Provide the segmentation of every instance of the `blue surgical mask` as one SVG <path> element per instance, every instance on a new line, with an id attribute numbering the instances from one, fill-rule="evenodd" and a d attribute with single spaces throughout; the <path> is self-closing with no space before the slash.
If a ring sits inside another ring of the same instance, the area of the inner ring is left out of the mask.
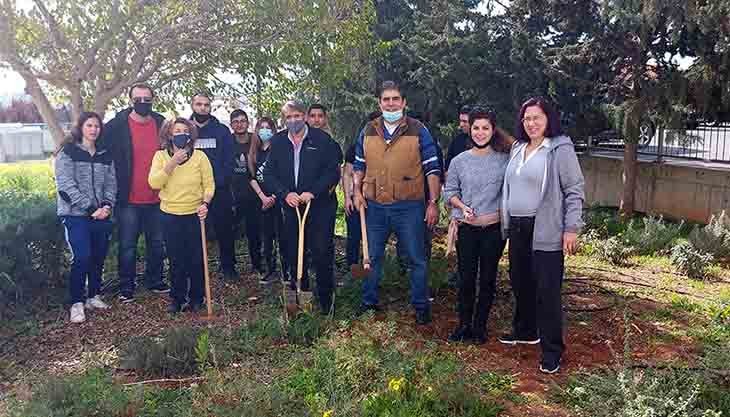
<path id="1" fill-rule="evenodd" d="M 183 148 L 187 145 L 191 138 L 190 134 L 184 133 L 186 134 L 177 134 L 173 136 L 172 141 L 175 146 L 179 149 Z"/>
<path id="2" fill-rule="evenodd" d="M 389 123 L 394 123 L 401 119 L 403 116 L 403 112 L 404 111 L 401 110 L 397 111 L 383 111 L 382 115 L 385 121 Z"/>
<path id="3" fill-rule="evenodd" d="M 263 128 L 258 130 L 258 135 L 260 139 L 264 142 L 268 142 L 271 138 L 273 134 L 272 130 L 267 128 Z"/>

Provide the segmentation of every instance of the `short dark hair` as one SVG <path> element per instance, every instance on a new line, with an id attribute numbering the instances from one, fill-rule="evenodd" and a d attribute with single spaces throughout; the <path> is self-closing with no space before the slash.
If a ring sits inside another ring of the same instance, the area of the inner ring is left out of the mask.
<path id="1" fill-rule="evenodd" d="M 249 118 L 247 114 L 244 110 L 240 109 L 234 109 L 230 114 L 230 120 L 232 120 L 241 116 L 243 116 L 248 120 Z"/>
<path id="2" fill-rule="evenodd" d="M 378 97 L 381 98 L 384 92 L 389 90 L 393 90 L 398 91 L 401 96 L 401 97 L 405 98 L 405 95 L 402 90 L 400 86 L 397 82 L 391 80 L 387 80 L 382 83 L 378 89 Z"/>
<path id="3" fill-rule="evenodd" d="M 465 114 L 469 115 L 472 111 L 472 110 L 471 106 L 465 105 L 461 107 L 459 111 L 459 115 Z"/>
<path id="4" fill-rule="evenodd" d="M 506 153 L 510 152 L 511 146 L 511 142 L 507 138 L 504 131 L 497 126 L 496 112 L 490 109 L 476 108 L 469 113 L 469 123 L 470 129 L 476 120 L 488 120 L 492 126 L 493 130 L 493 135 L 490 141 L 490 144 L 493 150 Z M 470 134 L 470 142 L 471 140 L 471 132 Z"/>
<path id="5" fill-rule="evenodd" d="M 522 104 L 516 123 L 515 131 L 516 133 L 516 140 L 523 142 L 529 142 L 530 139 L 525 130 L 523 120 L 527 108 L 532 107 L 539 107 L 545 114 L 547 118 L 547 124 L 545 133 L 545 137 L 550 138 L 560 136 L 563 132 L 560 123 L 560 116 L 558 112 L 548 99 L 541 97 L 532 97 Z"/>
<path id="6" fill-rule="evenodd" d="M 129 98 L 131 99 L 133 98 L 132 94 L 134 89 L 144 89 L 148 90 L 153 98 L 155 97 L 155 93 L 152 87 L 149 85 L 145 83 L 135 83 L 129 88 L 128 93 Z"/>
<path id="7" fill-rule="evenodd" d="M 98 138 L 101 138 L 103 133 L 104 127 L 103 120 L 100 115 L 94 112 L 82 112 L 79 117 L 78 121 L 74 126 L 71 131 L 71 137 L 73 141 L 77 142 L 81 142 L 83 138 L 83 126 L 86 121 L 93 118 L 97 118 L 100 128 Z"/>
<path id="8" fill-rule="evenodd" d="M 196 93 L 191 97 L 191 104 L 197 96 L 198 97 L 204 97 L 208 99 L 208 100 L 212 102 L 212 95 L 206 92 L 201 91 Z"/>
<path id="9" fill-rule="evenodd" d="M 315 103 L 310 105 L 307 111 L 307 115 L 308 114 L 313 110 L 319 109 L 320 110 L 321 110 L 326 116 L 328 112 L 326 107 L 323 105 L 319 103 Z"/>

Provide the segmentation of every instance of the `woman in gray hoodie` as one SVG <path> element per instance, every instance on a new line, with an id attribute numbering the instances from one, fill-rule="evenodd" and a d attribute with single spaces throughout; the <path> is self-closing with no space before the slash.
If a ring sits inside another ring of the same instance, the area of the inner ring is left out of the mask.
<path id="1" fill-rule="evenodd" d="M 68 142 L 59 150 L 55 163 L 55 171 L 57 191 L 57 213 L 65 228 L 66 236 L 72 255 L 72 261 L 70 277 L 70 293 L 72 306 L 70 312 L 70 322 L 77 323 L 85 321 L 85 309 L 106 309 L 110 307 L 100 299 L 99 294 L 104 263 L 107 254 L 112 227 L 110 216 L 116 200 L 117 186 L 112 156 L 104 149 L 97 146 L 97 140 L 101 135 L 103 127 L 101 117 L 94 112 L 84 112 L 80 116 Z"/>
<path id="2" fill-rule="evenodd" d="M 558 112 L 544 98 L 532 98 L 522 105 L 516 127 L 517 142 L 512 149 L 504 180 L 502 202 L 502 229 L 509 238 L 510 279 L 515 299 L 515 308 L 512 333 L 499 338 L 500 342 L 508 345 L 527 344 L 541 344 L 542 358 L 539 368 L 542 372 L 551 374 L 558 371 L 564 347 L 563 339 L 561 289 L 564 271 L 564 254 L 575 253 L 577 236 L 583 224 L 581 217 L 584 198 L 584 180 L 571 139 L 562 134 Z"/>

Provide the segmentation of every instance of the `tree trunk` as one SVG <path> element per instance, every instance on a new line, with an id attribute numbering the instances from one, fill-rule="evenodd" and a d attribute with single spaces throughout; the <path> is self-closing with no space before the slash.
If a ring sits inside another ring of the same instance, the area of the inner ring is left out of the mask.
<path id="1" fill-rule="evenodd" d="M 620 205 L 620 212 L 622 217 L 629 218 L 633 216 L 635 208 L 635 192 L 637 177 L 637 144 L 626 142 L 624 148 L 623 171 L 623 193 Z"/>
<path id="2" fill-rule="evenodd" d="M 38 109 L 41 115 L 43 120 L 47 125 L 56 144 L 60 145 L 63 141 L 65 136 L 64 132 L 57 118 L 56 111 L 51 104 L 42 89 L 37 79 L 31 75 L 23 73 L 20 74 L 24 78 L 26 85 L 25 89 L 32 98 L 33 102 Z"/>

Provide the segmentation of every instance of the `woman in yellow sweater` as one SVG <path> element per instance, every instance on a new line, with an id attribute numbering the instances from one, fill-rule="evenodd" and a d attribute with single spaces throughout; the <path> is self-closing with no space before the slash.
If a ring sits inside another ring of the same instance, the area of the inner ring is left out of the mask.
<path id="1" fill-rule="evenodd" d="M 148 180 L 153 189 L 159 190 L 160 205 L 165 243 L 170 263 L 170 272 L 172 285 L 171 292 L 172 303 L 167 311 L 176 313 L 185 309 L 194 312 L 201 309 L 203 301 L 204 269 L 203 269 L 200 222 L 207 217 L 209 203 L 213 197 L 215 188 L 212 167 L 204 152 L 193 149 L 197 136 L 197 129 L 188 119 L 178 118 L 173 121 L 168 121 L 161 127 L 160 138 L 163 150 L 157 151 L 154 157 Z"/>

